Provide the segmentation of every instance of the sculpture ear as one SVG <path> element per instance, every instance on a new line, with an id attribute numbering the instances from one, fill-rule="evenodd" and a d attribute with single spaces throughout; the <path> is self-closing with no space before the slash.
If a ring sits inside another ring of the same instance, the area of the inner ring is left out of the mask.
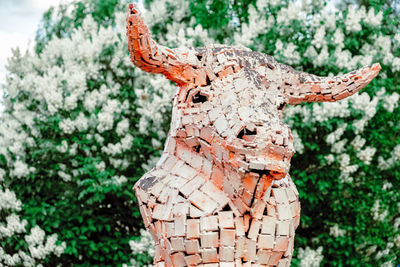
<path id="1" fill-rule="evenodd" d="M 304 102 L 333 102 L 350 96 L 362 89 L 376 77 L 381 69 L 380 63 L 377 63 L 371 66 L 364 67 L 358 70 L 340 76 L 332 77 L 322 77 L 300 72 L 298 74 L 298 82 L 295 84 L 289 84 L 285 86 L 284 93 L 288 100 L 288 104 L 296 104 Z"/>

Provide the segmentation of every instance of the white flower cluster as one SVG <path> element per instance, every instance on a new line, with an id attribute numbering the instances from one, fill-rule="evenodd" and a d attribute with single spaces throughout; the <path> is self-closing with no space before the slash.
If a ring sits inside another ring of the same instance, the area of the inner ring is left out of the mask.
<path id="1" fill-rule="evenodd" d="M 300 248 L 299 247 L 298 254 L 298 259 L 300 259 L 300 266 L 305 267 L 319 267 L 323 259 L 322 251 L 323 249 L 324 248 L 320 247 L 316 250 L 314 250 L 308 247 L 304 248 L 306 249 Z"/>
<path id="2" fill-rule="evenodd" d="M 104 146 L 101 148 L 102 152 L 106 153 L 106 154 L 114 156 L 120 154 L 125 151 L 129 150 L 131 148 L 133 140 L 133 136 L 129 134 L 126 134 L 121 140 L 120 142 L 114 144 L 112 143 L 107 144 L 107 146 Z"/>
<path id="3" fill-rule="evenodd" d="M 342 229 L 339 228 L 338 224 L 333 225 L 335 226 L 330 227 L 330 235 L 336 238 L 339 237 L 341 237 L 345 235 L 346 233 L 346 231 Z"/>
<path id="4" fill-rule="evenodd" d="M 357 11 L 355 6 L 354 5 L 350 5 L 348 9 L 348 13 L 346 17 L 345 23 L 346 29 L 349 32 L 354 32 L 361 31 L 362 28 L 360 23 L 362 18 L 366 15 L 362 14 L 365 13 L 365 7 L 363 10 L 364 12 L 359 12 Z"/>
<path id="5" fill-rule="evenodd" d="M 140 254 L 138 255 L 146 253 L 151 257 L 154 257 L 155 250 L 154 247 L 154 241 L 151 235 L 147 230 L 141 229 L 140 231 L 141 237 L 140 235 L 140 240 L 136 241 L 133 240 L 129 241 L 129 244 L 133 254 L 135 255 Z M 139 267 L 138 263 L 133 259 L 130 260 L 130 265 L 124 264 L 123 267 Z"/>
<path id="6" fill-rule="evenodd" d="M 353 182 L 353 178 L 350 175 L 357 171 L 359 167 L 357 164 L 350 165 L 350 157 L 348 154 L 344 153 L 338 156 L 338 158 L 340 166 L 341 173 L 339 177 L 341 182 L 344 183 L 349 183 Z"/>
<path id="7" fill-rule="evenodd" d="M 327 143 L 332 145 L 333 144 L 339 140 L 342 136 L 347 126 L 347 123 L 343 123 L 343 124 L 336 129 L 336 130 L 331 133 L 327 135 L 326 140 Z"/>
<path id="8" fill-rule="evenodd" d="M 7 188 L 3 191 L 1 187 L 0 188 L 0 212 L 2 212 L 4 210 L 13 210 L 17 211 L 21 210 L 21 206 L 22 204 L 20 200 L 18 200 L 14 192 L 11 191 Z"/>
<path id="9" fill-rule="evenodd" d="M 295 44 L 291 43 L 284 45 L 281 40 L 278 40 L 275 45 L 276 49 L 275 51 L 276 57 L 277 59 L 282 61 L 290 65 L 292 65 L 299 64 L 301 59 L 300 54 L 297 50 L 296 52 L 297 47 Z M 278 51 L 279 52 L 281 53 L 279 55 Z"/>
<path id="10" fill-rule="evenodd" d="M 388 242 L 385 249 L 376 253 L 375 258 L 379 260 L 380 259 L 384 257 L 384 256 L 389 254 L 391 250 L 394 246 L 395 244 L 392 242 Z M 382 264 L 381 266 L 389 267 L 394 266 L 394 263 L 390 261 Z"/>
<path id="11" fill-rule="evenodd" d="M 56 114 L 68 114 L 60 119 L 59 126 L 62 133 L 69 135 L 77 131 L 88 132 L 87 139 L 94 139 L 101 144 L 105 141 L 101 135 L 104 131 L 113 130 L 114 124 L 118 121 L 115 131 L 123 152 L 132 147 L 133 137 L 129 133 L 129 120 L 119 115 L 123 109 L 125 114 L 129 114 L 130 103 L 126 100 L 122 104 L 117 100 L 121 85 L 109 75 L 105 78 L 99 61 L 103 47 L 114 46 L 115 52 L 109 66 L 118 75 L 125 75 L 120 66 L 131 67 L 131 63 L 127 55 L 125 31 L 125 12 L 115 14 L 118 27 L 99 27 L 92 17 L 87 16 L 80 27 L 74 30 L 70 38 L 53 38 L 46 46 L 40 55 L 28 51 L 23 57 L 17 49 L 8 64 L 7 96 L 4 100 L 5 112 L 0 115 L 0 154 L 5 156 L 7 164 L 6 170 L 0 169 L 0 183 L 8 174 L 12 178 L 22 178 L 36 171 L 35 167 L 26 162 L 26 148 L 31 146 L 52 147 L 51 143 L 36 144 L 35 138 L 41 139 L 39 130 L 34 124 L 34 118 L 43 121 Z M 0 211 L 5 214 L 0 221 L 0 242 L 6 241 L 10 237 L 21 236 L 20 240 L 25 240 L 28 250 L 21 249 L 14 254 L 10 254 L 0 247 L 0 266 L 40 266 L 40 262 L 50 255 L 58 256 L 65 250 L 66 242 L 58 244 L 56 233 L 48 236 L 38 225 L 28 228 L 27 221 L 20 218 L 18 214 L 22 205 L 11 190 L 0 188 Z M 81 145 L 77 142 L 73 142 L 66 138 L 54 147 L 61 153 L 69 152 L 72 156 L 76 155 Z M 60 164 L 60 170 L 54 172 L 55 176 L 67 182 L 80 173 L 78 169 L 67 169 L 64 164 Z M 116 175 L 109 181 L 116 185 L 120 185 L 128 180 L 124 175 Z M 105 81 L 99 88 L 88 89 L 87 80 Z M 126 168 L 130 163 L 125 159 L 118 159 L 118 168 Z M 70 112 L 78 107 L 79 102 L 85 108 L 78 114 Z M 100 171 L 105 170 L 106 164 L 102 162 L 96 166 Z M 25 94 L 23 100 L 11 101 L 20 94 Z M 39 103 L 35 111 L 27 110 L 34 103 Z M 116 159 L 109 158 L 112 165 L 116 164 Z M 76 161 L 71 161 L 73 167 L 77 167 Z M 87 155 L 92 151 L 84 150 Z"/>
<path id="12" fill-rule="evenodd" d="M 28 246 L 29 253 L 20 250 L 16 253 L 12 254 L 7 254 L 5 250 L 0 246 L 0 266 L 18 266 L 22 265 L 27 267 L 40 266 L 37 261 L 38 260 L 45 259 L 48 255 L 53 254 L 57 256 L 61 256 L 67 244 L 64 242 L 59 245 L 56 245 L 57 239 L 56 233 L 48 237 L 45 244 L 41 244 L 46 240 L 44 231 L 37 225 L 32 228 L 30 234 L 24 236 Z M 6 188 L 3 190 L 0 186 L 0 213 L 12 213 L 5 218 L 5 222 L 0 222 L 0 241 L 4 241 L 5 238 L 11 237 L 20 236 L 26 233 L 27 221 L 22 219 L 15 213 L 21 210 L 22 203 L 16 197 L 15 193 Z"/>
<path id="13" fill-rule="evenodd" d="M 391 157 L 387 159 L 385 159 L 381 156 L 378 157 L 378 168 L 382 170 L 386 170 L 392 167 L 392 166 L 400 161 L 400 144 L 394 147 L 391 154 Z"/>
<path id="14" fill-rule="evenodd" d="M 6 224 L 0 223 L 0 239 L 3 238 L 12 236 L 16 234 L 24 233 L 25 231 L 25 226 L 27 225 L 27 221 L 25 220 L 20 220 L 19 216 L 18 216 L 14 213 L 6 217 Z"/>
<path id="15" fill-rule="evenodd" d="M 283 7 L 277 16 L 277 23 L 281 23 L 285 26 L 289 26 L 291 24 L 293 20 L 300 21 L 307 19 L 306 18 L 306 14 L 302 9 L 299 3 L 289 2 L 289 4 L 287 7 Z"/>
<path id="16" fill-rule="evenodd" d="M 381 204 L 379 199 L 377 199 L 374 203 L 373 207 L 371 208 L 371 212 L 375 221 L 384 221 L 388 214 L 388 210 L 382 210 Z"/>
<path id="17" fill-rule="evenodd" d="M 296 130 L 292 130 L 291 133 L 293 137 L 293 143 L 296 153 L 301 154 L 304 152 L 304 146 L 300 137 Z"/>
<path id="18" fill-rule="evenodd" d="M 249 23 L 243 24 L 239 31 L 235 32 L 234 39 L 233 43 L 237 45 L 241 45 L 246 47 L 252 44 L 252 40 L 260 34 L 268 30 L 269 27 L 273 25 L 274 21 L 274 17 L 270 16 L 268 23 L 265 17 L 263 12 L 257 12 L 254 6 L 250 6 L 249 11 Z M 265 7 L 261 6 L 257 6 L 262 10 Z M 260 0 L 258 0 L 257 3 L 259 5 Z"/>
<path id="19" fill-rule="evenodd" d="M 129 241 L 129 244 L 133 254 L 141 254 L 145 252 L 150 256 L 154 256 L 154 241 L 151 235 L 148 231 L 147 231 L 143 229 L 140 230 L 141 236 L 139 241 L 132 241 L 134 240 Z"/>
<path id="20" fill-rule="evenodd" d="M 343 118 L 348 117 L 351 115 L 350 111 L 348 107 L 348 101 L 349 100 L 345 99 L 344 100 L 336 102 L 331 102 L 317 103 L 312 106 L 312 116 L 310 116 L 312 122 L 321 122 L 326 121 L 333 118 Z"/>
<path id="21" fill-rule="evenodd" d="M 376 148 L 371 147 L 367 147 L 363 150 L 361 150 L 357 153 L 357 157 L 365 163 L 363 164 L 370 165 L 371 161 L 373 157 L 376 152 Z"/>
<path id="22" fill-rule="evenodd" d="M 389 112 L 393 112 L 399 105 L 399 101 L 400 95 L 396 92 L 395 92 L 390 95 L 385 95 L 385 97 L 383 99 L 383 107 Z"/>
<path id="23" fill-rule="evenodd" d="M 25 236 L 25 241 L 27 242 L 31 256 L 36 259 L 45 259 L 47 255 L 54 253 L 56 256 L 60 256 L 63 252 L 66 247 L 66 243 L 62 242 L 60 245 L 56 245 L 57 239 L 57 235 L 55 234 L 48 236 L 46 240 L 45 236 L 45 232 L 38 226 L 36 226 L 31 229 L 31 233 Z"/>

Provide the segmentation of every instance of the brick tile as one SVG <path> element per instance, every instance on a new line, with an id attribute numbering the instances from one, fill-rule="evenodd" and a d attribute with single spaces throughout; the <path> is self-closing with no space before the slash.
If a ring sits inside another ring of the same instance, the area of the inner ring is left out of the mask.
<path id="1" fill-rule="evenodd" d="M 184 241 L 185 245 L 185 249 L 187 254 L 196 254 L 200 253 L 199 239 L 194 239 L 192 240 L 186 240 Z"/>
<path id="2" fill-rule="evenodd" d="M 184 258 L 184 254 L 181 252 L 177 252 L 179 253 L 175 253 L 171 255 L 171 259 L 174 266 L 175 267 L 180 267 L 187 266 L 187 265 Z"/>
<path id="3" fill-rule="evenodd" d="M 236 231 L 236 235 L 239 236 L 243 236 L 245 235 L 245 231 L 244 226 L 243 217 L 235 217 L 234 222 L 235 220 Z"/>
<path id="4" fill-rule="evenodd" d="M 209 248 L 205 249 L 202 249 L 201 255 L 204 263 L 215 263 L 219 261 L 218 256 L 216 248 Z"/>
<path id="5" fill-rule="evenodd" d="M 229 246 L 234 247 L 235 243 L 235 230 L 231 229 L 221 229 L 220 234 L 220 242 L 222 246 Z"/>
<path id="6" fill-rule="evenodd" d="M 259 233 L 261 225 L 261 221 L 256 220 L 252 220 L 248 235 L 248 239 L 249 238 L 253 240 L 257 240 L 256 239 Z"/>
<path id="7" fill-rule="evenodd" d="M 273 251 L 286 251 L 288 247 L 289 241 L 289 237 L 285 236 L 277 236 L 275 240 L 275 247 L 274 245 Z"/>
<path id="8" fill-rule="evenodd" d="M 256 241 L 248 239 L 246 239 L 245 242 L 245 250 L 246 252 L 243 258 L 246 261 L 254 261 L 256 256 Z"/>
<path id="9" fill-rule="evenodd" d="M 201 217 L 200 220 L 200 229 L 202 232 L 205 231 L 216 231 L 219 229 L 218 226 L 218 217 L 216 216 L 207 216 L 205 217 Z"/>
<path id="10" fill-rule="evenodd" d="M 218 232 L 205 232 L 207 233 L 203 233 L 200 235 L 201 245 L 202 248 L 210 248 L 215 247 L 215 248 L 219 246 Z"/>
<path id="11" fill-rule="evenodd" d="M 283 254 L 283 252 L 278 252 L 280 253 L 274 252 L 271 256 L 269 260 L 268 265 L 277 265 Z"/>
<path id="12" fill-rule="evenodd" d="M 234 248 L 232 247 L 220 247 L 220 261 L 223 262 L 232 262 L 234 259 Z"/>
<path id="13" fill-rule="evenodd" d="M 186 256 L 184 258 L 186 263 L 187 263 L 188 266 L 197 266 L 200 262 L 201 264 L 201 259 L 200 255 L 196 255 L 198 254 L 194 255 Z"/>
<path id="14" fill-rule="evenodd" d="M 291 210 L 290 209 L 289 205 L 281 204 L 277 204 L 277 206 L 278 216 L 279 220 L 287 220 L 292 218 Z"/>
<path id="15" fill-rule="evenodd" d="M 186 237 L 189 239 L 195 238 L 199 238 L 200 236 L 200 220 L 198 219 L 188 219 L 187 222 L 187 233 Z"/>
<path id="16" fill-rule="evenodd" d="M 279 235 L 285 235 L 283 236 L 289 235 L 289 231 L 290 221 L 278 221 L 277 223 L 277 227 L 276 234 Z"/>
<path id="17" fill-rule="evenodd" d="M 183 238 L 171 238 L 170 240 L 173 252 L 174 251 L 185 251 L 184 242 L 183 243 Z"/>
<path id="18" fill-rule="evenodd" d="M 274 235 L 275 235 L 275 229 L 277 221 L 276 218 L 269 216 L 263 216 L 262 226 L 261 233 L 265 234 Z"/>
<path id="19" fill-rule="evenodd" d="M 264 264 L 268 264 L 270 258 L 272 254 L 272 252 L 265 250 L 258 250 L 257 255 L 257 256 L 259 263 Z"/>
<path id="20" fill-rule="evenodd" d="M 260 249 L 273 249 L 274 246 L 275 236 L 271 235 L 266 235 L 260 234 L 258 238 L 258 242 L 257 244 Z"/>
<path id="21" fill-rule="evenodd" d="M 234 228 L 234 224 L 233 213 L 232 211 L 222 211 L 218 213 L 219 221 L 219 227 L 222 228 Z"/>

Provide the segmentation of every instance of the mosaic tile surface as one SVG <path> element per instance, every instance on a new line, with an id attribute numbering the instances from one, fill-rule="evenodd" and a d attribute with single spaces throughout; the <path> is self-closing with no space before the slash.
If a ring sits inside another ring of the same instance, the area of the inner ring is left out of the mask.
<path id="1" fill-rule="evenodd" d="M 127 32 L 132 63 L 144 71 L 162 74 L 179 86 L 174 98 L 171 128 L 165 146 L 164 152 L 156 167 L 144 175 L 134 187 L 140 205 L 140 209 L 145 225 L 153 236 L 156 248 L 154 266 L 207 266 L 212 267 L 289 266 L 293 252 L 295 231 L 300 221 L 300 204 L 297 190 L 289 174 L 290 160 L 294 153 L 293 138 L 288 127 L 282 120 L 282 113 L 286 105 L 308 102 L 337 101 L 355 93 L 367 85 L 380 71 L 379 63 L 341 76 L 328 78 L 297 71 L 290 67 L 277 62 L 270 56 L 244 48 L 216 45 L 199 48 L 170 49 L 154 42 L 135 5 L 130 4 L 127 20 Z"/>

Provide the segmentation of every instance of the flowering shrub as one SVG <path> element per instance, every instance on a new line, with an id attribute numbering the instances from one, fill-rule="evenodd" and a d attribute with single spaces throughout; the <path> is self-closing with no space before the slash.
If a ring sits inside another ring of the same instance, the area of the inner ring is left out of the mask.
<path id="1" fill-rule="evenodd" d="M 134 67 L 130 62 L 125 40 L 125 1 L 92 0 L 73 3 L 47 13 L 38 34 L 36 53 L 21 54 L 18 50 L 9 61 L 4 100 L 5 108 L 0 120 L 0 265 L 53 266 L 143 266 L 150 263 L 151 255 L 146 255 L 151 245 L 149 234 L 139 230 L 142 225 L 132 188 L 137 179 L 156 162 L 169 126 L 171 102 L 175 87 L 162 77 L 149 75 Z M 399 262 L 400 236 L 400 171 L 399 107 L 400 37 L 398 31 L 399 21 L 384 5 L 375 0 L 370 7 L 353 7 L 334 13 L 325 10 L 323 0 L 301 5 L 301 1 L 238 1 L 232 6 L 229 1 L 147 0 L 145 18 L 159 43 L 170 46 L 201 46 L 215 42 L 247 46 L 274 56 L 278 60 L 301 70 L 320 75 L 336 74 L 379 61 L 382 66 L 381 74 L 362 92 L 336 103 L 304 104 L 285 108 L 286 121 L 292 128 L 297 152 L 292 160 L 291 174 L 299 190 L 302 203 L 301 225 L 297 231 L 294 265 L 317 266 L 321 264 L 334 266 L 385 265 L 390 266 Z"/>

